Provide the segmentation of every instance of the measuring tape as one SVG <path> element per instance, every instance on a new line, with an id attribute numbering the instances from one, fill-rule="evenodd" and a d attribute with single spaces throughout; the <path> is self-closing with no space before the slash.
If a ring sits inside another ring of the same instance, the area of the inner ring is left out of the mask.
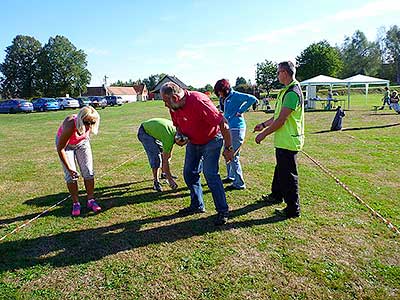
<path id="1" fill-rule="evenodd" d="M 327 174 L 330 176 L 342 187 L 350 194 L 354 197 L 361 203 L 368 208 L 368 209 L 372 214 L 380 219 L 383 223 L 387 225 L 387 227 L 395 233 L 399 235 L 400 235 L 400 232 L 392 223 L 377 212 L 356 194 L 352 191 L 349 188 L 327 169 L 323 166 L 318 161 L 313 158 L 308 154 L 306 152 L 302 151 L 302 153 L 306 155 L 309 159 L 325 172 Z"/>
<path id="2" fill-rule="evenodd" d="M 28 225 L 56 207 L 71 197 L 71 195 L 68 195 L 68 196 L 58 202 L 50 207 L 43 211 L 33 218 L 26 221 L 7 234 L 0 238 L 0 241 L 2 241 L 13 234 L 17 232 Z M 108 174 L 112 171 L 120 167 L 125 164 L 129 161 L 134 159 L 142 153 L 139 153 L 134 156 L 128 159 L 117 166 L 111 169 L 98 178 L 99 180 Z"/>

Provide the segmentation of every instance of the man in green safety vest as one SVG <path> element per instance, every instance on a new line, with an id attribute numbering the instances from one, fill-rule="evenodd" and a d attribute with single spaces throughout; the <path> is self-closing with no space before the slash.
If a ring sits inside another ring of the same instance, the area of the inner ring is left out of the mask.
<path id="1" fill-rule="evenodd" d="M 263 200 L 270 204 L 278 204 L 285 200 L 286 207 L 282 209 L 276 209 L 276 214 L 286 218 L 294 218 L 300 216 L 299 192 L 298 184 L 297 153 L 302 149 L 304 142 L 304 98 L 299 84 L 295 78 L 296 69 L 294 65 L 291 61 L 286 61 L 278 64 L 278 80 L 286 86 L 278 93 L 276 106 L 273 117 L 255 126 L 254 132 L 261 131 L 255 138 L 256 143 L 260 144 L 263 139 L 274 132 L 274 144 L 276 156 L 276 163 L 272 185 L 271 194 L 263 196 Z"/>

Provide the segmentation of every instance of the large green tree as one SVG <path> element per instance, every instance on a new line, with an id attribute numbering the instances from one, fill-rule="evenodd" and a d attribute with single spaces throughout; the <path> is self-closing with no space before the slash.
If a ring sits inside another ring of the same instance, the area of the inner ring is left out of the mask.
<path id="1" fill-rule="evenodd" d="M 397 83 L 400 83 L 400 28 L 396 25 L 394 25 L 387 31 L 386 36 L 384 40 L 385 44 L 385 53 L 387 56 L 387 60 L 390 64 L 394 64 L 395 66 L 396 74 L 396 78 L 395 79 Z"/>
<path id="2" fill-rule="evenodd" d="M 378 42 L 372 42 L 368 41 L 364 33 L 358 30 L 350 37 L 346 37 L 344 42 L 341 48 L 341 53 L 343 61 L 343 67 L 342 76 L 347 77 L 352 76 L 358 74 L 362 74 L 372 76 L 378 76 L 382 61 L 381 58 L 381 51 Z"/>
<path id="3" fill-rule="evenodd" d="M 311 78 L 321 74 L 324 75 L 335 77 L 339 75 L 342 69 L 343 65 L 340 54 L 339 50 L 337 48 L 333 47 L 325 40 L 324 40 L 317 43 L 313 43 L 304 50 L 301 53 L 296 59 L 298 67 L 297 72 L 297 77 L 299 80 L 303 80 Z"/>
<path id="4" fill-rule="evenodd" d="M 235 86 L 238 86 L 242 84 L 247 84 L 247 82 L 245 78 L 243 77 L 237 77 Z"/>
<path id="5" fill-rule="evenodd" d="M 43 91 L 46 96 L 64 96 L 68 94 L 75 96 L 80 94 L 86 90 L 86 86 L 90 82 L 91 76 L 90 72 L 86 69 L 87 65 L 86 55 L 82 50 L 78 50 L 66 37 L 57 35 L 55 38 L 51 37 L 46 45 L 45 44 L 39 57 L 39 61 L 41 68 L 40 72 L 41 86 Z"/>
<path id="6" fill-rule="evenodd" d="M 149 91 L 155 90 L 154 89 L 157 84 L 165 75 L 164 73 L 160 73 L 162 74 L 157 74 L 151 75 L 147 78 L 143 79 L 143 81 L 142 81 L 146 86 Z"/>
<path id="7" fill-rule="evenodd" d="M 29 36 L 17 35 L 13 40 L 11 45 L 6 48 L 6 54 L 4 62 L 0 66 L 0 72 L 3 74 L 0 87 L 2 95 L 5 97 L 9 97 L 30 98 L 39 94 L 38 87 L 38 80 L 37 82 L 39 68 L 38 59 L 41 49 L 41 43 L 34 38 Z"/>
<path id="8" fill-rule="evenodd" d="M 263 61 L 265 62 L 257 63 L 256 68 L 256 78 L 255 78 L 257 85 L 261 88 L 266 90 L 269 96 L 269 94 L 271 89 L 279 84 L 277 80 L 277 64 L 274 62 L 267 60 Z"/>

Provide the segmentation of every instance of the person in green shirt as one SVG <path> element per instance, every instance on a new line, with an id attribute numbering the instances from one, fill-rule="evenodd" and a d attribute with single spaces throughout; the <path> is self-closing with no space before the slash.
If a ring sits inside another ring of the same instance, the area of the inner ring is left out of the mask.
<path id="1" fill-rule="evenodd" d="M 175 181 L 176 177 L 171 174 L 169 163 L 170 157 L 171 159 L 172 150 L 175 140 L 176 129 L 171 120 L 160 118 L 152 118 L 142 123 L 138 131 L 138 140 L 142 143 L 148 157 L 149 163 L 152 169 L 153 177 L 153 189 L 160 192 L 162 191 L 160 180 L 161 175 L 168 181 L 169 184 L 172 189 L 177 189 L 177 184 Z M 160 172 L 162 168 L 163 173 Z"/>
<path id="2" fill-rule="evenodd" d="M 295 78 L 296 69 L 293 63 L 289 61 L 278 63 L 278 80 L 286 86 L 278 93 L 274 115 L 269 119 L 255 126 L 254 132 L 261 131 L 255 138 L 256 143 L 259 144 L 269 135 L 274 133 L 274 143 L 276 155 L 276 163 L 272 185 L 271 194 L 262 197 L 268 204 L 278 204 L 285 200 L 286 207 L 275 211 L 277 215 L 287 218 L 300 217 L 300 211 L 297 162 L 297 153 L 302 149 L 304 142 L 304 100 L 300 85 Z"/>

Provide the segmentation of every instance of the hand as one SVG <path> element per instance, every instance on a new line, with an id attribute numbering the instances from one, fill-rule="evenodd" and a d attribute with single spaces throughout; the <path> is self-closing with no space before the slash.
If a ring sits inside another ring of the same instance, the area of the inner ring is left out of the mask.
<path id="1" fill-rule="evenodd" d="M 224 149 L 223 154 L 224 158 L 226 162 L 227 163 L 231 162 L 233 160 L 234 152 L 233 150 Z"/>
<path id="2" fill-rule="evenodd" d="M 236 115 L 236 117 L 241 117 L 243 115 L 241 113 L 237 112 Z"/>
<path id="3" fill-rule="evenodd" d="M 256 132 L 261 131 L 266 127 L 262 124 L 264 123 L 259 123 L 261 124 L 258 124 L 254 127 L 253 132 L 253 133 Z"/>
<path id="4" fill-rule="evenodd" d="M 77 171 L 73 170 L 68 170 L 69 173 L 73 181 L 74 180 L 78 180 L 79 176 L 79 173 Z"/>
<path id="5" fill-rule="evenodd" d="M 258 134 L 255 139 L 255 142 L 258 144 L 260 144 L 263 139 L 264 141 L 265 136 L 266 137 L 264 133 L 262 132 L 263 133 Z"/>

